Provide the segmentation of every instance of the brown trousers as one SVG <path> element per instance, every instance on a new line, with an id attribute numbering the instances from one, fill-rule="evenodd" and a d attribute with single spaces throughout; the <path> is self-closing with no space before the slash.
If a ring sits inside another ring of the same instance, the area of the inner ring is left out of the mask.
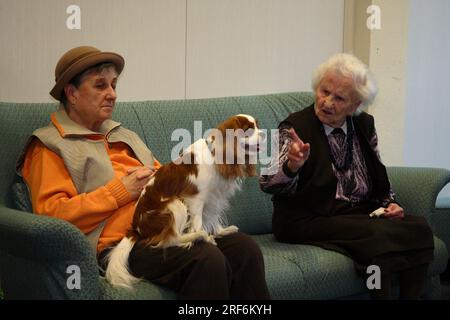
<path id="1" fill-rule="evenodd" d="M 129 262 L 130 270 L 133 275 L 144 278 L 151 282 L 175 290 L 178 299 L 201 299 L 205 300 L 218 299 L 270 299 L 265 279 L 265 272 L 263 256 L 258 246 L 250 236 L 240 233 L 235 233 L 216 240 L 217 246 L 203 242 L 198 242 L 189 249 L 174 247 L 163 249 L 157 249 L 144 246 L 137 242 L 130 253 Z"/>

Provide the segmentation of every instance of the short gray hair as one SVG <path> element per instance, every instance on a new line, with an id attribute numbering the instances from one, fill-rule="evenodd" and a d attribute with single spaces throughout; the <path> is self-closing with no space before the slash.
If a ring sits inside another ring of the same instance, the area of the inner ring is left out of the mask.
<path id="1" fill-rule="evenodd" d="M 360 60 L 353 55 L 344 53 L 339 53 L 331 57 L 325 62 L 320 65 L 315 71 L 312 80 L 312 87 L 315 92 L 319 84 L 325 75 L 329 72 L 335 72 L 343 76 L 353 78 L 353 85 L 355 92 L 361 101 L 361 103 L 355 113 L 356 115 L 362 112 L 362 110 L 370 105 L 374 100 L 378 90 L 374 77 L 366 65 Z"/>

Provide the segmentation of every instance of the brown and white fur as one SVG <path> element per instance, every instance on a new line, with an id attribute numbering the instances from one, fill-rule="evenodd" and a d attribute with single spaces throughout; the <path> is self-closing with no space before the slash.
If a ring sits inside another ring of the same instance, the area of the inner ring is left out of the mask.
<path id="1" fill-rule="evenodd" d="M 201 139 L 197 141 L 184 151 L 180 158 L 161 167 L 149 181 L 138 200 L 135 211 L 131 230 L 109 254 L 107 258 L 109 262 L 106 272 L 106 279 L 113 285 L 129 288 L 139 280 L 131 275 L 128 270 L 128 260 L 129 254 L 134 244 L 139 241 L 151 247 L 164 248 L 175 246 L 190 248 L 196 240 L 202 240 L 215 244 L 214 238 L 237 232 L 238 228 L 234 225 L 225 227 L 224 211 L 229 207 L 229 200 L 239 188 L 243 178 L 256 175 L 255 165 L 251 163 L 250 159 L 255 157 L 263 138 L 262 132 L 258 129 L 256 120 L 249 115 L 239 114 L 228 119 L 219 125 L 215 134 L 210 135 L 207 139 Z M 227 129 L 236 130 L 240 129 L 248 133 L 245 137 L 239 136 L 229 139 L 225 138 Z M 227 151 L 233 156 L 227 159 Z"/>

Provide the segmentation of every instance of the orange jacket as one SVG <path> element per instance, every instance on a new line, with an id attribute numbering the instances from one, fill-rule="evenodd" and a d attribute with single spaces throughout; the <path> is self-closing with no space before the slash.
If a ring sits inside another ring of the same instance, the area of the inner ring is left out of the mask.
<path id="1" fill-rule="evenodd" d="M 103 220 L 109 218 L 100 236 L 97 247 L 98 253 L 123 238 L 131 226 L 136 201 L 131 201 L 130 196 L 120 179 L 127 174 L 127 169 L 142 165 L 138 160 L 134 158 L 131 149 L 124 143 L 105 144 L 116 176 L 104 186 L 88 193 L 78 194 L 76 188 L 64 163 L 63 159 L 49 149 L 38 139 L 34 139 L 27 151 L 22 171 L 22 175 L 30 190 L 33 209 L 36 213 L 63 219 L 75 225 L 85 234 L 94 230 Z M 160 168 L 160 163 L 155 161 L 155 168 Z M 92 139 L 99 139 L 99 136 L 93 136 Z"/>

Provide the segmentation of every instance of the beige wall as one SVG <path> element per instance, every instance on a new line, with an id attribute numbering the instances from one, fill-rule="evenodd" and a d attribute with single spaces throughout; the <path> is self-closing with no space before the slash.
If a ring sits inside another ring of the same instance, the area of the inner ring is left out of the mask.
<path id="1" fill-rule="evenodd" d="M 368 112 L 374 116 L 378 135 L 381 155 L 384 163 L 388 165 L 404 165 L 405 122 L 406 110 L 406 88 L 408 45 L 409 0 L 346 0 L 346 27 L 344 35 L 344 50 L 357 56 L 370 67 L 378 83 L 379 92 L 373 105 L 369 107 Z M 381 14 L 381 29 L 369 30 L 366 24 L 369 14 L 366 10 L 371 5 L 379 6 Z"/>
<path id="2" fill-rule="evenodd" d="M 450 144 L 448 140 L 450 129 L 450 103 L 446 96 L 450 89 L 448 74 L 450 70 L 450 0 L 432 0 L 425 2 L 418 0 L 411 0 L 409 26 L 406 94 L 405 141 L 404 153 L 405 165 L 417 166 L 441 167 L 450 169 Z M 450 183 L 447 187 L 446 195 L 450 197 Z"/>
<path id="3" fill-rule="evenodd" d="M 372 2 L 381 7 L 382 25 L 380 30 L 371 31 L 370 50 L 370 67 L 378 81 L 379 93 L 373 105 L 369 110 L 375 118 L 382 158 L 387 165 L 404 165 L 405 122 L 406 112 L 406 85 L 407 71 L 409 0 L 377 0 Z"/>
<path id="4" fill-rule="evenodd" d="M 372 0 L 346 0 L 345 3 L 344 37 L 344 52 L 351 53 L 357 56 L 362 61 L 368 65 L 370 62 L 370 47 L 371 31 L 367 28 L 366 23 L 368 17 L 367 8 L 372 4 Z"/>
<path id="5" fill-rule="evenodd" d="M 31 102 L 42 102 L 53 101 L 48 93 L 53 84 L 54 67 L 58 59 L 66 50 L 77 45 L 88 44 L 104 50 L 116 51 L 125 57 L 126 65 L 118 88 L 119 100 L 126 101 L 157 99 L 175 99 L 220 96 L 244 95 L 301 90 L 310 90 L 310 81 L 312 69 L 330 55 L 342 51 L 344 0 L 94 0 L 0 0 L 0 41 L 2 45 L 0 64 L 0 101 Z M 75 3 L 81 7 L 81 30 L 67 30 L 66 25 L 66 7 Z"/>
<path id="6" fill-rule="evenodd" d="M 0 43 L 5 44 L 1 50 L 0 68 L 2 76 L 0 83 L 0 100 L 5 101 L 30 102 L 40 102 L 53 101 L 48 93 L 54 82 L 54 69 L 57 61 L 64 52 L 73 47 L 85 44 L 95 46 L 103 50 L 117 51 L 125 57 L 126 65 L 118 88 L 119 100 L 184 98 L 185 42 L 185 14 L 186 2 L 179 0 L 135 0 L 131 1 L 113 0 L 0 0 Z M 75 3 L 81 7 L 81 30 L 67 30 L 66 19 L 70 16 L 66 12 L 66 7 Z"/>
<path id="7" fill-rule="evenodd" d="M 310 81 L 313 70 L 317 65 L 334 53 L 342 51 L 343 31 L 343 1 L 330 0 L 320 1 L 276 0 L 194 0 L 188 2 L 187 93 L 188 98 L 257 94 L 271 92 L 281 92 L 311 89 Z"/>

